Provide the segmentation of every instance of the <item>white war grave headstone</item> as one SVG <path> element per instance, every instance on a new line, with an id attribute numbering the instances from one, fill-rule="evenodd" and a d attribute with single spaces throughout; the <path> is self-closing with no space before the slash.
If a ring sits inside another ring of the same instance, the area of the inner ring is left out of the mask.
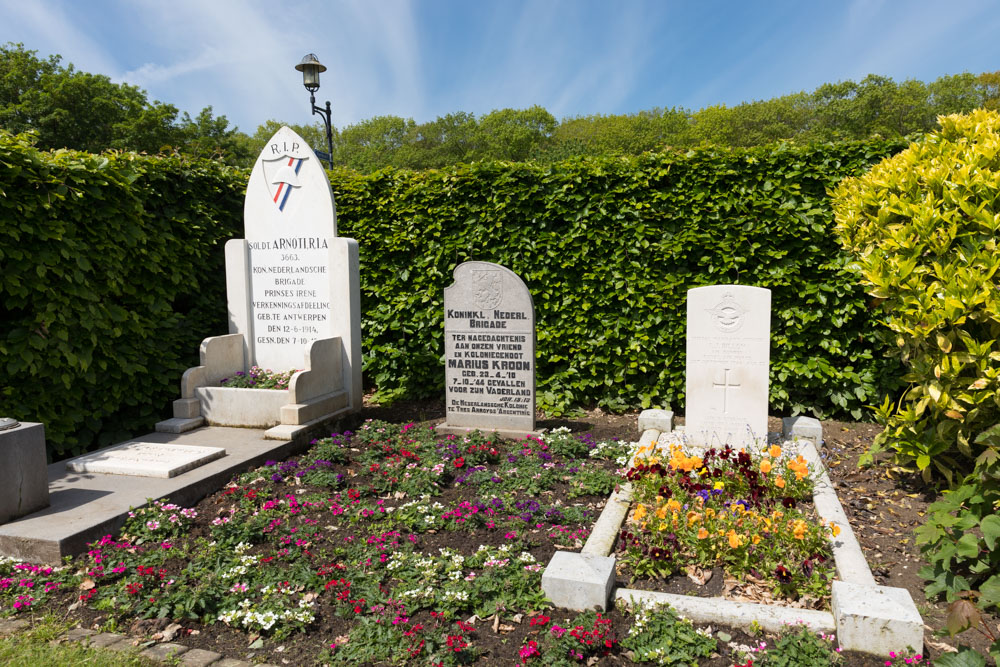
<path id="1" fill-rule="evenodd" d="M 509 269 L 493 263 L 473 261 L 458 265 L 454 271 L 454 283 L 444 289 L 445 329 L 446 422 L 436 429 L 443 433 L 461 433 L 476 429 L 514 438 L 536 433 L 535 428 L 535 321 L 533 300 L 524 282 Z"/>
<path id="2" fill-rule="evenodd" d="M 337 236 L 335 204 L 327 175 L 307 142 L 287 127 L 281 127 L 265 146 L 251 171 L 244 208 L 245 239 L 233 239 L 226 243 L 226 277 L 230 335 L 205 339 L 201 347 L 201 365 L 188 371 L 182 380 L 182 399 L 174 404 L 175 419 L 160 423 L 158 430 L 178 432 L 199 426 L 206 419 L 210 424 L 233 426 L 277 426 L 266 433 L 267 437 L 286 438 L 305 423 L 360 409 L 362 397 L 359 265 L 357 241 Z M 285 397 L 268 390 L 219 388 L 220 381 L 255 365 L 274 372 L 301 371 L 293 376 Z"/>
<path id="3" fill-rule="evenodd" d="M 717 285 L 690 289 L 687 294 L 687 332 L 685 437 L 688 443 L 698 446 L 717 446 L 728 444 L 736 448 L 758 449 L 766 445 L 769 381 L 770 289 L 738 285 Z"/>

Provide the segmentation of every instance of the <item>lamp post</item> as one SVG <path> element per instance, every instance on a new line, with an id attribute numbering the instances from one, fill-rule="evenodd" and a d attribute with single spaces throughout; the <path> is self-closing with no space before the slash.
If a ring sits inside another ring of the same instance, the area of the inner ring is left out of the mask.
<path id="1" fill-rule="evenodd" d="M 316 55 L 310 53 L 303 57 L 302 61 L 295 66 L 296 70 L 302 72 L 304 86 L 310 93 L 310 100 L 313 114 L 318 114 L 324 119 L 328 148 L 327 158 L 331 169 L 333 167 L 332 158 L 332 144 L 331 103 L 327 100 L 325 109 L 315 104 L 315 92 L 320 88 L 320 73 L 326 71 L 326 67 L 320 63 Z"/>

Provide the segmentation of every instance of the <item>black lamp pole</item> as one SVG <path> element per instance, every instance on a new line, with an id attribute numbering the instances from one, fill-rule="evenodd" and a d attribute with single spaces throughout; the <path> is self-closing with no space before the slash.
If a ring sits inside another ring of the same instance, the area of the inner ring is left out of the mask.
<path id="1" fill-rule="evenodd" d="M 315 92 L 320 88 L 319 74 L 327 69 L 314 54 L 307 54 L 295 68 L 303 74 L 303 86 L 310 92 L 310 98 L 312 114 L 322 116 L 325 125 L 328 149 L 328 160 L 331 170 L 333 166 L 332 159 L 333 155 L 332 146 L 332 113 L 330 100 L 326 102 L 325 108 L 315 105 Z"/>

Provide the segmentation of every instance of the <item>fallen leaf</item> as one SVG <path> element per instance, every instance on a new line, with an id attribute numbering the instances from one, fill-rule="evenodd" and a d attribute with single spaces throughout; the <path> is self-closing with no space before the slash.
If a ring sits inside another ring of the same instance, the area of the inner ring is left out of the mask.
<path id="1" fill-rule="evenodd" d="M 944 652 L 953 653 L 957 653 L 957 648 L 946 643 L 942 642 L 936 642 L 925 638 L 925 644 L 931 647 Z"/>
<path id="2" fill-rule="evenodd" d="M 509 625 L 505 624 L 501 624 L 500 623 L 499 628 L 500 633 L 507 633 L 511 632 L 515 630 L 514 626 Z"/>
<path id="3" fill-rule="evenodd" d="M 498 633 L 499 620 L 499 616 L 500 615 L 496 614 L 493 617 L 493 621 L 492 628 L 494 633 Z"/>
<path id="4" fill-rule="evenodd" d="M 169 625 L 163 630 L 162 635 L 164 641 L 172 641 L 178 632 L 182 629 L 182 625 L 175 623 Z"/>
<path id="5" fill-rule="evenodd" d="M 84 578 L 79 585 L 79 590 L 90 590 L 96 587 L 96 583 L 92 579 L 88 578 Z"/>
<path id="6" fill-rule="evenodd" d="M 712 577 L 713 573 L 711 569 L 704 569 L 694 565 L 688 565 L 685 569 L 688 578 L 693 582 L 700 586 L 705 585 Z"/>

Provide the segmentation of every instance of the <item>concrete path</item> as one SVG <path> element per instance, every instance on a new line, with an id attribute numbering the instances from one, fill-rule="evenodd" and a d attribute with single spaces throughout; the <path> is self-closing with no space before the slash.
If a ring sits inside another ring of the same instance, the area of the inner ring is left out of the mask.
<path id="1" fill-rule="evenodd" d="M 264 430 L 223 427 L 203 427 L 183 434 L 153 433 L 131 439 L 140 441 L 226 448 L 226 456 L 169 479 L 95 473 L 75 473 L 67 470 L 65 461 L 48 465 L 50 506 L 43 510 L 0 526 L 0 555 L 38 563 L 58 564 L 64 556 L 84 552 L 88 543 L 115 532 L 122 526 L 130 508 L 145 505 L 147 500 L 167 498 L 181 506 L 189 506 L 224 486 L 236 474 L 271 459 L 281 460 L 308 447 L 307 434 L 287 441 L 264 439 Z"/>
<path id="2" fill-rule="evenodd" d="M 143 638 L 135 638 L 117 633 L 101 633 L 83 628 L 73 628 L 52 641 L 53 644 L 73 643 L 80 642 L 98 649 L 133 652 L 155 662 L 174 664 L 190 667 L 276 667 L 275 665 L 257 664 L 225 657 L 218 653 L 201 649 L 192 649 L 182 644 L 173 642 L 155 643 Z M 31 626 L 28 621 L 23 619 L 0 619 L 0 639 L 27 629 Z"/>

